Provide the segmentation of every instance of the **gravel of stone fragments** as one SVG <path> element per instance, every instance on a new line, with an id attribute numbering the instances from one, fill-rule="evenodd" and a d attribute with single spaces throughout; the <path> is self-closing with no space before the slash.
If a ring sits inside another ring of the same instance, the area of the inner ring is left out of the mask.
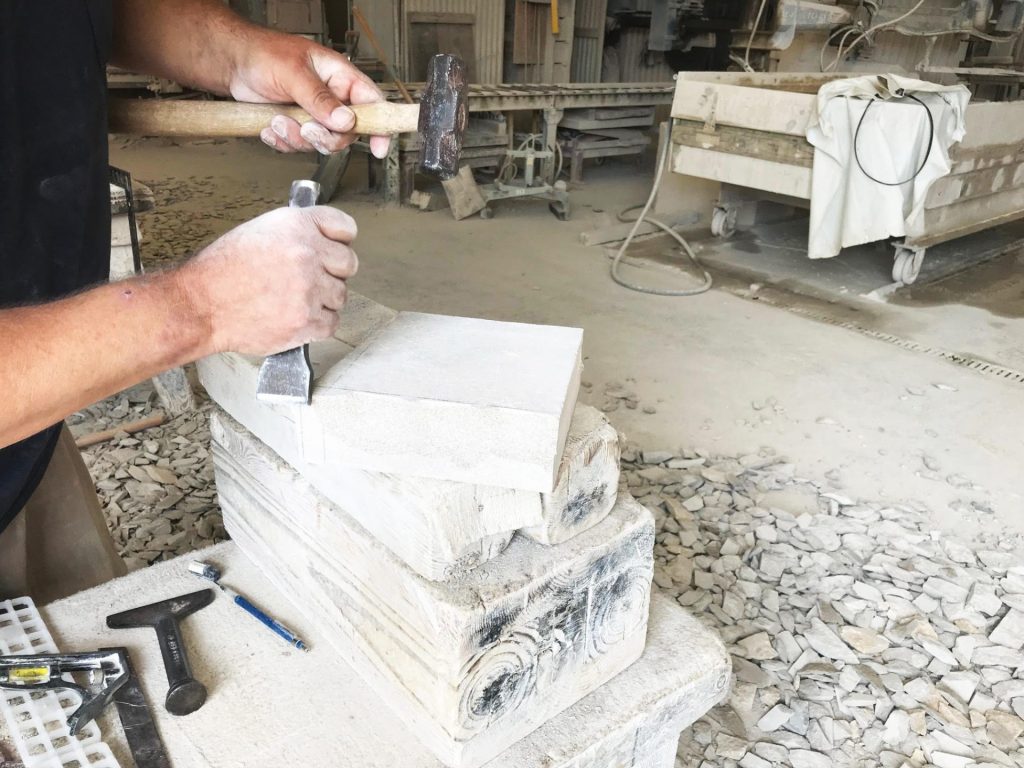
<path id="1" fill-rule="evenodd" d="M 1021 537 L 994 530 L 969 540 L 930 530 L 925 512 L 904 506 L 861 503 L 797 478 L 794 466 L 766 451 L 736 459 L 720 459 L 696 452 L 642 452 L 628 444 L 624 451 L 624 472 L 630 491 L 655 514 L 658 528 L 655 578 L 657 585 L 715 630 L 727 644 L 735 663 L 731 698 L 683 734 L 679 766 L 826 768 L 830 766 L 953 767 L 1024 766 L 1024 560 Z"/>
<path id="2" fill-rule="evenodd" d="M 182 262 L 227 230 L 262 213 L 284 205 L 286 200 L 260 196 L 256 183 L 239 183 L 239 188 L 230 196 L 225 196 L 223 186 L 214 177 L 184 176 L 144 181 L 153 191 L 155 208 L 139 216 L 143 237 L 141 245 L 143 262 L 147 269 L 166 268 Z"/>
<path id="3" fill-rule="evenodd" d="M 209 448 L 210 438 L 208 425 L 211 402 L 197 393 L 197 409 L 168 421 L 161 426 L 130 435 L 124 433 L 112 440 L 82 449 L 82 454 L 95 482 L 109 529 L 119 552 L 131 570 L 214 544 L 227 538 L 218 503 Z M 76 413 L 68 420 L 72 433 L 77 436 L 145 418 L 161 408 L 152 386 L 147 382 Z"/>

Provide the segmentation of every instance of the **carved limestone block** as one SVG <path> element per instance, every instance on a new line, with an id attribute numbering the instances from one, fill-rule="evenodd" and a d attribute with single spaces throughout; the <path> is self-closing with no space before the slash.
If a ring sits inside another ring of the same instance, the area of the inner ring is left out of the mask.
<path id="1" fill-rule="evenodd" d="M 339 655 L 367 680 L 423 744 L 449 766 L 476 768 L 626 668 L 643 651 L 653 568 L 653 522 L 648 512 L 626 495 L 602 521 L 559 546 L 545 546 L 517 536 L 502 554 L 460 577 L 441 583 L 422 578 L 267 448 L 235 425 L 228 450 L 224 419 L 213 447 L 219 493 L 226 526 L 237 544 L 295 604 L 295 608 L 334 645 Z M 306 533 L 311 521 L 321 522 L 315 537 Z"/>
<path id="2" fill-rule="evenodd" d="M 244 365 L 241 356 L 220 356 L 201 362 L 211 397 L 230 406 L 230 412 L 324 495 L 347 512 L 418 573 L 432 580 L 443 580 L 478 565 L 502 550 L 517 529 L 540 543 L 560 543 L 600 521 L 614 506 L 619 479 L 619 450 L 616 431 L 598 410 L 579 403 L 574 411 L 554 490 L 546 493 L 366 471 L 338 463 L 311 463 L 303 459 L 301 409 L 296 421 L 287 418 L 289 406 L 269 406 L 252 396 L 257 367 Z M 333 349 L 339 354 L 350 348 L 339 341 L 328 347 L 321 345 L 317 355 Z"/>

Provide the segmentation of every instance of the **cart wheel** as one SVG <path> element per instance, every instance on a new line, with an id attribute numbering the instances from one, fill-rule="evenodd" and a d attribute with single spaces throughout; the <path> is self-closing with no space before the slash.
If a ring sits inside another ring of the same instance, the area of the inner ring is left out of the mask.
<path id="1" fill-rule="evenodd" d="M 912 249 L 900 244 L 895 246 L 896 251 L 892 274 L 894 281 L 906 285 L 912 285 L 918 278 L 925 254 L 926 249 Z"/>
<path id="2" fill-rule="evenodd" d="M 569 221 L 570 211 L 568 203 L 553 202 L 549 204 L 549 210 L 561 221 Z"/>
<path id="3" fill-rule="evenodd" d="M 481 219 L 489 219 L 493 218 L 494 214 L 494 210 L 489 206 L 486 206 L 480 210 L 479 215 Z"/>
<path id="4" fill-rule="evenodd" d="M 716 206 L 713 210 L 711 222 L 711 231 L 714 236 L 724 238 L 728 238 L 735 234 L 737 213 L 735 209 L 731 209 L 720 206 Z"/>

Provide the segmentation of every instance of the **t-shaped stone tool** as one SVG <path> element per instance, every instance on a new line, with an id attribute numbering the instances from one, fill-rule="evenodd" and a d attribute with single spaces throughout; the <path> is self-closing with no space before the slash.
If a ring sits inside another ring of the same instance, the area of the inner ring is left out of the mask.
<path id="1" fill-rule="evenodd" d="M 454 177 L 458 172 L 458 162 L 468 118 L 466 68 L 461 59 L 449 54 L 439 54 L 432 57 L 420 104 L 404 104 L 385 102 L 350 106 L 356 117 L 354 132 L 361 135 L 391 135 L 418 131 L 421 135 L 420 170 L 444 179 Z M 275 115 L 283 114 L 303 123 L 314 120 L 306 111 L 294 106 L 237 103 L 228 101 L 138 100 L 112 99 L 109 108 L 109 132 L 172 137 L 256 137 Z"/>
<path id="2" fill-rule="evenodd" d="M 108 627 L 112 629 L 150 627 L 156 631 L 170 687 L 165 700 L 165 708 L 173 715 L 187 715 L 199 709 L 206 700 L 207 690 L 203 684 L 194 679 L 180 631 L 179 622 L 212 602 L 215 593 L 210 588 L 108 616 L 106 622 Z"/>

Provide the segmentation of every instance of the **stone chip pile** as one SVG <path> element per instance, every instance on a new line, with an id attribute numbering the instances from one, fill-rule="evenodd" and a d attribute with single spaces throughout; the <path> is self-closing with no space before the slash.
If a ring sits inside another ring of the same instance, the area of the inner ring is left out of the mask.
<path id="1" fill-rule="evenodd" d="M 214 544 L 227 538 L 218 503 L 209 448 L 209 415 L 212 403 L 201 397 L 197 409 L 150 429 L 130 435 L 123 433 L 111 440 L 82 449 L 83 458 L 94 479 L 109 529 L 119 553 L 131 570 Z M 161 407 L 149 382 L 95 404 L 68 419 L 71 431 L 76 437 L 146 418 Z"/>
<path id="2" fill-rule="evenodd" d="M 155 209 L 140 216 L 140 223 L 143 233 L 142 250 L 144 263 L 147 269 L 168 268 L 184 261 L 224 232 L 262 213 L 284 205 L 287 198 L 273 198 L 259 195 L 256 182 L 241 183 L 233 196 L 226 198 L 220 186 L 223 181 L 210 176 L 189 175 L 145 181 L 153 190 Z"/>
<path id="3" fill-rule="evenodd" d="M 628 445 L 622 457 L 629 490 L 657 516 L 655 582 L 719 633 L 733 654 L 735 680 L 729 703 L 718 708 L 682 736 L 678 765 L 734 768 L 860 766 L 961 768 L 1024 765 L 1024 559 L 1021 537 L 993 530 L 972 541 L 931 531 L 924 512 L 905 506 L 860 503 L 796 478 L 795 467 L 766 450 L 754 455 L 719 460 L 697 452 L 651 452 Z"/>

